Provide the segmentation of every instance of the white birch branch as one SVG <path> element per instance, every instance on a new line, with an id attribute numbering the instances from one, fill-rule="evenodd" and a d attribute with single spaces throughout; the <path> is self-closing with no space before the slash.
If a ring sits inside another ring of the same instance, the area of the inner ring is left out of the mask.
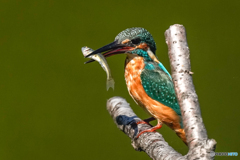
<path id="1" fill-rule="evenodd" d="M 138 151 L 143 151 L 147 153 L 152 159 L 159 160 L 184 160 L 187 158 L 184 158 L 181 154 L 177 152 L 171 147 L 168 144 L 164 139 L 160 133 L 156 132 L 147 132 L 143 134 L 137 139 L 134 138 L 138 135 L 137 134 L 146 129 L 150 129 L 151 127 L 150 125 L 144 124 L 138 124 L 137 126 L 136 122 L 141 121 L 141 120 L 133 111 L 129 105 L 126 100 L 120 97 L 113 97 L 108 100 L 107 105 L 107 109 L 109 112 L 118 128 L 122 131 L 131 139 L 133 148 Z"/>
<path id="2" fill-rule="evenodd" d="M 176 92 L 180 106 L 183 119 L 184 129 L 186 133 L 187 141 L 189 147 L 189 151 L 187 155 L 183 156 L 172 148 L 168 144 L 164 139 L 161 134 L 157 132 L 149 133 L 150 132 L 145 133 L 137 139 L 134 137 L 143 130 L 150 128 L 152 127 L 146 124 L 141 124 L 137 125 L 136 122 L 141 121 L 132 110 L 126 100 L 120 97 L 114 97 L 108 100 L 107 105 L 107 109 L 112 117 L 118 128 L 121 130 L 131 138 L 133 147 L 137 150 L 146 152 L 152 159 L 159 160 L 180 160 L 187 159 L 191 160 L 194 159 L 209 160 L 214 159 L 214 152 L 216 144 L 216 141 L 212 139 L 208 139 L 207 133 L 204 125 L 202 119 L 198 99 L 192 80 L 192 76 L 189 53 L 189 50 L 187 42 L 185 28 L 181 25 L 173 25 L 165 32 L 166 42 L 167 42 L 169 55 L 171 66 L 173 80 Z"/>
<path id="3" fill-rule="evenodd" d="M 186 33 L 184 26 L 176 24 L 171 26 L 165 33 L 166 42 L 168 46 L 168 53 L 170 61 L 172 77 L 174 83 L 175 89 L 180 106 L 183 119 L 184 130 L 185 130 L 187 141 L 189 148 L 188 158 L 191 159 L 198 158 L 205 159 L 209 159 L 213 155 L 212 153 L 215 149 L 216 141 L 212 139 L 208 139 L 207 132 L 202 120 L 200 108 L 197 95 L 193 84 L 191 68 L 190 59 L 190 54 L 187 42 Z"/>

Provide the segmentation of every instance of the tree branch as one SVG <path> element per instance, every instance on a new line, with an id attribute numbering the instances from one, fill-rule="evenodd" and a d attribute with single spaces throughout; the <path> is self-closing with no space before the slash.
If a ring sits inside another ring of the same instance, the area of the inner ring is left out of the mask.
<path id="1" fill-rule="evenodd" d="M 185 28 L 181 25 L 173 25 L 165 32 L 166 42 L 168 46 L 168 49 L 171 66 L 173 80 L 176 92 L 180 106 L 183 119 L 184 129 L 186 133 L 187 140 L 189 148 L 189 151 L 187 155 L 183 156 L 167 144 L 162 135 L 157 132 L 145 133 L 137 139 L 134 139 L 136 135 L 143 130 L 151 128 L 152 127 L 146 124 L 141 124 L 137 125 L 136 122 L 141 121 L 132 110 L 126 100 L 120 97 L 114 97 L 108 100 L 107 105 L 107 109 L 112 117 L 118 128 L 121 130 L 131 138 L 133 147 L 137 150 L 146 152 L 152 159 L 161 160 L 172 159 L 170 160 L 195 159 L 214 159 L 214 152 L 216 144 L 216 141 L 212 139 L 208 139 L 207 133 L 204 125 L 202 120 L 201 113 L 196 92 L 192 80 L 192 75 L 189 55 L 189 50 L 187 42 Z"/>
<path id="2" fill-rule="evenodd" d="M 180 106 L 183 119 L 183 123 L 188 145 L 190 150 L 189 149 L 189 158 L 192 159 L 196 158 L 195 153 L 200 153 L 202 158 L 207 158 L 213 154 L 207 154 L 207 153 L 215 150 L 216 141 L 212 139 L 208 139 L 207 132 L 204 125 L 202 120 L 200 108 L 197 95 L 193 84 L 192 77 L 193 72 L 191 72 L 190 55 L 186 37 L 186 32 L 184 26 L 176 24 L 170 27 L 165 33 L 166 42 L 168 46 L 168 53 L 170 61 L 172 76 L 178 100 Z M 195 154 L 190 154 L 190 153 L 194 153 Z"/>
<path id="3" fill-rule="evenodd" d="M 141 121 L 141 120 L 133 111 L 129 105 L 126 100 L 120 97 L 113 97 L 108 100 L 107 105 L 107 109 L 109 112 L 118 128 L 122 131 L 131 139 L 133 148 L 138 151 L 143 151 L 147 153 L 152 159 L 161 160 L 171 159 L 172 160 L 184 160 L 187 158 L 184 158 L 181 154 L 177 152 L 171 147 L 168 144 L 164 139 L 160 133 L 156 132 L 148 132 L 144 134 L 137 139 L 135 139 L 136 135 L 140 132 L 146 129 L 150 129 L 151 127 L 150 125 L 144 124 L 138 124 L 137 126 L 136 122 Z"/>

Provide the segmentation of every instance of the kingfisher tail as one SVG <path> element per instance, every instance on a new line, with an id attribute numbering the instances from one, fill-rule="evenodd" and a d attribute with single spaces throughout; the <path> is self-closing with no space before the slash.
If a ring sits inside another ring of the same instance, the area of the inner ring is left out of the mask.
<path id="1" fill-rule="evenodd" d="M 185 132 L 184 129 L 176 129 L 175 131 L 179 138 L 180 137 L 181 138 L 183 142 L 187 145 Z"/>

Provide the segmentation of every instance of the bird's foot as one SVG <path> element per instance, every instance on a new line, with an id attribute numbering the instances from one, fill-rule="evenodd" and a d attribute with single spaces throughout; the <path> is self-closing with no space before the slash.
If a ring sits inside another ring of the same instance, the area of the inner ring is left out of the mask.
<path id="1" fill-rule="evenodd" d="M 137 122 L 137 124 L 147 124 L 151 126 L 152 126 L 149 122 L 153 121 L 154 120 L 156 119 L 154 117 L 150 117 L 150 118 L 142 120 Z"/>
<path id="2" fill-rule="evenodd" d="M 155 132 L 156 130 L 161 128 L 162 126 L 162 124 L 158 123 L 158 124 L 150 129 L 145 130 L 140 132 L 136 137 L 135 139 L 138 139 L 140 135 L 146 132 Z M 140 120 L 140 122 L 141 122 L 141 121 Z"/>

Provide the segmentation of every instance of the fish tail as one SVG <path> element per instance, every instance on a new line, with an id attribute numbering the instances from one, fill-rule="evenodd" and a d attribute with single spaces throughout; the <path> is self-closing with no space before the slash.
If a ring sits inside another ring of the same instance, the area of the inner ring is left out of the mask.
<path id="1" fill-rule="evenodd" d="M 107 85 L 106 83 L 107 89 L 107 90 L 111 87 L 114 91 L 114 83 L 115 83 L 113 78 L 111 77 L 107 79 Z"/>

